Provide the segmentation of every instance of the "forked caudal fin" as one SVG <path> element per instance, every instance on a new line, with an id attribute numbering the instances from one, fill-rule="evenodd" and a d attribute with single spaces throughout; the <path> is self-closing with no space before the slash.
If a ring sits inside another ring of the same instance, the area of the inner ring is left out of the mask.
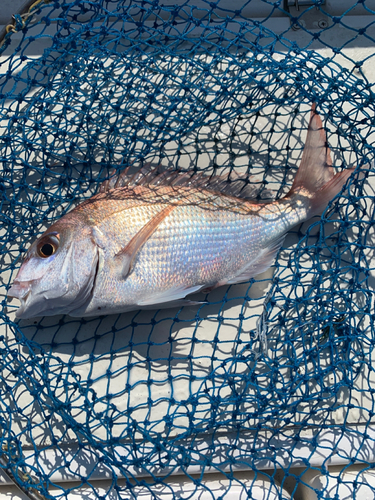
<path id="1" fill-rule="evenodd" d="M 315 104 L 312 105 L 310 120 L 305 144 L 300 165 L 288 197 L 298 193 L 303 194 L 309 197 L 310 201 L 309 216 L 317 215 L 322 213 L 328 204 L 340 191 L 349 177 L 354 172 L 354 168 L 347 169 L 339 173 L 335 174 L 332 168 L 332 162 L 330 154 L 330 150 L 327 144 L 326 136 L 321 119 L 315 109 Z"/>

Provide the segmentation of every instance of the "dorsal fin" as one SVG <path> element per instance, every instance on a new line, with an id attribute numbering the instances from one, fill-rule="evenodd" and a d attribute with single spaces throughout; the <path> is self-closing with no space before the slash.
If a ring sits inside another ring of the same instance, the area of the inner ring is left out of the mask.
<path id="1" fill-rule="evenodd" d="M 132 165 L 127 167 L 117 175 L 115 171 L 110 178 L 102 183 L 99 190 L 100 193 L 104 193 L 110 190 L 124 187 L 147 186 L 159 186 L 161 185 L 179 187 L 189 187 L 202 190 L 208 190 L 215 193 L 251 200 L 261 197 L 264 200 L 273 200 L 275 196 L 273 192 L 264 189 L 261 193 L 262 188 L 261 184 L 251 184 L 247 178 L 241 178 L 239 175 L 232 172 L 227 175 L 219 176 L 210 176 L 206 175 L 202 172 L 186 172 L 179 170 L 170 170 L 166 169 L 161 166 L 154 166 L 150 164 L 145 164 L 136 172 L 130 173 Z"/>

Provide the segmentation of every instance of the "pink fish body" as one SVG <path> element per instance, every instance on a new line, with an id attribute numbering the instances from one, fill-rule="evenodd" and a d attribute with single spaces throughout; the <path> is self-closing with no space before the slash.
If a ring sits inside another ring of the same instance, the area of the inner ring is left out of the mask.
<path id="1" fill-rule="evenodd" d="M 265 270 L 271 265 L 287 231 L 296 225 L 323 211 L 330 200 L 339 193 L 354 169 L 348 169 L 334 175 L 331 165 L 330 153 L 321 121 L 313 106 L 302 160 L 290 192 L 282 199 L 270 203 L 258 202 L 238 195 L 238 187 L 224 188 L 224 181 L 219 178 L 210 182 L 204 175 L 189 176 L 178 172 L 157 173 L 146 169 L 131 177 L 126 170 L 118 179 L 105 182 L 97 195 L 79 205 L 51 226 L 29 249 L 8 295 L 20 299 L 21 305 L 17 312 L 17 318 L 29 318 L 45 315 L 66 314 L 77 317 L 94 316 L 124 312 L 145 307 L 152 308 L 189 304 L 184 298 L 191 293 L 245 281 Z"/>

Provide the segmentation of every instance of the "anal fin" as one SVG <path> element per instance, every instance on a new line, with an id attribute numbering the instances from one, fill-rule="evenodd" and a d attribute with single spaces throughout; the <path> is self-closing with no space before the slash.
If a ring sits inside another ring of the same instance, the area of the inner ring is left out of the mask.
<path id="1" fill-rule="evenodd" d="M 282 236 L 274 240 L 270 246 L 261 251 L 257 259 L 251 263 L 245 268 L 241 270 L 240 274 L 228 280 L 225 284 L 234 284 L 243 282 L 247 281 L 253 277 L 267 270 L 272 264 L 278 252 L 281 247 L 285 237 L 283 234 Z"/>

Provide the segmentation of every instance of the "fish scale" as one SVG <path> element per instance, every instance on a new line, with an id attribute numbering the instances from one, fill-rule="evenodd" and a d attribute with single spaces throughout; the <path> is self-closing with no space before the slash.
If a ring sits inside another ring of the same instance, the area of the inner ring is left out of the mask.
<path id="1" fill-rule="evenodd" d="M 162 222 L 152 237 L 146 242 L 137 256 L 134 268 L 125 281 L 118 278 L 117 273 L 108 267 L 103 272 L 102 277 L 97 283 L 91 308 L 104 296 L 109 304 L 116 302 L 121 295 L 123 304 L 130 304 L 138 298 L 147 298 L 151 288 L 153 294 L 162 292 L 167 288 L 179 286 L 214 285 L 223 273 L 231 276 L 238 265 L 245 264 L 258 247 L 249 245 L 253 232 L 251 227 L 256 225 L 254 219 L 239 221 L 239 216 L 224 211 L 212 212 L 194 206 L 176 207 L 169 217 Z M 163 208 L 159 205 L 144 205 L 136 209 L 125 210 L 125 217 L 132 228 L 132 234 L 128 233 L 125 239 L 129 239 L 156 213 Z M 107 238 L 111 238 L 111 233 L 123 224 L 120 217 L 112 217 L 101 223 L 100 228 Z M 113 245 L 106 253 L 109 259 L 113 250 Z M 121 246 L 117 238 L 116 250 Z M 249 247 L 249 251 L 244 251 L 245 246 Z"/>

